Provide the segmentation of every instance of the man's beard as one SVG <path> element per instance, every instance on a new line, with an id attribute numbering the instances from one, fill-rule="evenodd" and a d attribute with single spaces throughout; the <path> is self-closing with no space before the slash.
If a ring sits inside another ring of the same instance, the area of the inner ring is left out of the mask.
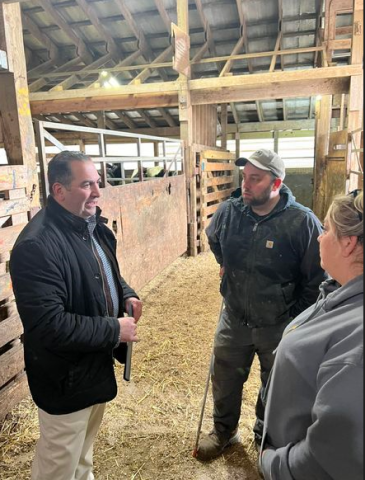
<path id="1" fill-rule="evenodd" d="M 271 185 L 258 196 L 257 196 L 250 198 L 244 198 L 243 196 L 243 201 L 245 205 L 254 206 L 261 206 L 266 204 L 270 199 L 271 194 L 272 190 L 272 183 Z"/>

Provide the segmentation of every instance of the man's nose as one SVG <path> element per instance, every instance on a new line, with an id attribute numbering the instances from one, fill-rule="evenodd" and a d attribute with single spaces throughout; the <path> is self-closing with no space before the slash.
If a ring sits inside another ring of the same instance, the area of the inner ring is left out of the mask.
<path id="1" fill-rule="evenodd" d="M 92 191 L 92 195 L 96 197 L 100 197 L 100 185 L 97 183 L 96 182 L 93 186 Z"/>

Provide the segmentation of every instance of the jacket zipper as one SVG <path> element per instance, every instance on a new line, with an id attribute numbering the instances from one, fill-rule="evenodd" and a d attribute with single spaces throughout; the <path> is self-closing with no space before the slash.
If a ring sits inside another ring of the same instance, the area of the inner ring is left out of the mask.
<path id="1" fill-rule="evenodd" d="M 245 319 L 246 325 L 248 325 L 248 324 L 247 320 L 250 319 L 250 296 L 249 287 L 250 283 L 247 284 L 245 299 L 245 305 L 246 321 Z M 250 264 L 249 262 L 248 276 L 251 274 L 253 265 L 254 262 L 251 260 Z M 255 233 L 257 230 L 259 223 L 260 222 L 256 222 L 254 225 L 252 232 Z M 253 247 L 254 243 L 254 235 L 251 240 L 251 248 Z M 254 255 L 253 254 L 252 258 L 253 260 Z"/>
<path id="2" fill-rule="evenodd" d="M 104 296 L 106 311 L 107 312 L 107 316 L 109 316 L 108 306 L 106 298 L 105 286 L 104 279 L 101 269 L 102 268 L 99 261 L 98 257 L 95 253 L 95 249 L 93 241 L 90 235 L 91 246 L 93 254 L 98 264 L 99 269 L 102 282 L 102 288 Z"/>

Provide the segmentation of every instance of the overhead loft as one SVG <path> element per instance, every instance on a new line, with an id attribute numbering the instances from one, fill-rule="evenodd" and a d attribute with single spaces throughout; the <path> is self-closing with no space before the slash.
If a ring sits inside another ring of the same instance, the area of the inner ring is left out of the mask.
<path id="1" fill-rule="evenodd" d="M 105 128 L 126 130 L 172 128 L 179 125 L 178 92 L 179 73 L 174 69 L 172 60 L 175 55 L 176 38 L 171 36 L 171 23 L 178 24 L 179 11 L 185 2 L 149 0 L 142 3 L 129 0 L 68 0 L 56 1 L 35 0 L 21 2 L 21 12 L 32 114 L 39 119 L 91 127 L 102 126 L 95 112 L 104 111 Z M 318 94 L 348 94 L 350 77 L 359 74 L 360 66 L 347 70 L 341 68 L 350 66 L 350 60 L 353 30 L 352 19 L 353 1 L 333 2 L 316 0 L 267 2 L 263 0 L 252 2 L 237 0 L 211 1 L 194 0 L 187 2 L 188 30 L 187 48 L 191 70 L 189 82 L 193 105 L 208 103 L 227 103 L 227 125 L 256 122 L 314 119 L 314 97 Z M 119 86 L 105 87 L 105 74 L 109 75 Z M 286 74 L 294 74 L 293 83 L 287 83 Z"/>

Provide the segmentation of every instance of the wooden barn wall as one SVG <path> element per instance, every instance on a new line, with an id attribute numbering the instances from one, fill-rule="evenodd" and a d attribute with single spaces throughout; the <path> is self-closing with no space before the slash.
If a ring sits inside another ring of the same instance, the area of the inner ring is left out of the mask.
<path id="1" fill-rule="evenodd" d="M 211 147 L 216 147 L 217 117 L 217 105 L 198 105 L 192 107 L 193 123 L 193 143 L 194 143 Z"/>
<path id="2" fill-rule="evenodd" d="M 115 233 L 118 243 L 118 249 L 117 253 L 120 264 L 122 275 L 129 284 L 138 291 L 142 287 L 187 250 L 187 216 L 185 175 L 156 179 L 118 187 L 108 187 L 102 190 L 100 205 L 103 211 L 102 215 L 108 218 L 108 225 Z"/>

